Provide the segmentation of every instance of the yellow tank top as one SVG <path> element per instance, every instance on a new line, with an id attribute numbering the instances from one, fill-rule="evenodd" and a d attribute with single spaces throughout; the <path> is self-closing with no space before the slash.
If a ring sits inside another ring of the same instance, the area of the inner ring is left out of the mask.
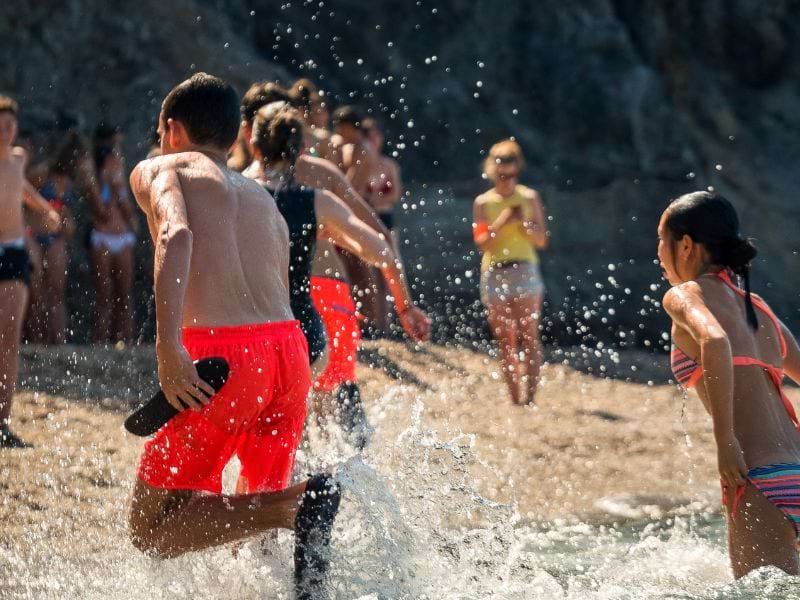
<path id="1" fill-rule="evenodd" d="M 539 260 L 535 247 L 526 237 L 521 223 L 513 222 L 505 225 L 497 232 L 492 244 L 482 257 L 481 270 L 486 271 L 494 264 L 509 262 L 527 262 L 538 265 Z M 508 207 L 522 206 L 525 221 L 530 219 L 534 216 L 525 195 L 528 190 L 525 186 L 517 185 L 513 194 L 507 198 L 503 197 L 493 189 L 483 194 L 484 202 L 484 212 L 488 225 L 495 221 L 502 211 Z"/>

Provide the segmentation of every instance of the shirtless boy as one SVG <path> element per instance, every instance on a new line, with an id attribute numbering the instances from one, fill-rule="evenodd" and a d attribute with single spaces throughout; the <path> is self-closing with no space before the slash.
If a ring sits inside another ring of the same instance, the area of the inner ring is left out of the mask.
<path id="1" fill-rule="evenodd" d="M 239 99 L 232 87 L 220 79 L 200 72 L 177 86 L 165 98 L 159 120 L 162 155 L 142 162 L 131 173 L 131 188 L 146 217 L 155 248 L 156 349 L 160 384 L 170 404 L 182 411 L 144 445 L 130 510 L 130 533 L 134 546 L 156 557 L 167 558 L 247 538 L 273 528 L 295 529 L 295 578 L 298 598 L 326 598 L 327 549 L 340 492 L 329 475 L 316 475 L 304 483 L 287 488 L 306 413 L 306 395 L 311 384 L 306 341 L 289 308 L 288 275 L 289 250 L 287 229 L 271 196 L 260 185 L 226 168 L 226 155 L 237 136 Z M 199 378 L 192 361 L 212 354 L 227 359 L 232 373 L 221 391 L 209 399 L 214 391 Z M 235 452 L 248 484 L 247 495 L 222 496 L 221 472 Z"/>
<path id="2" fill-rule="evenodd" d="M 60 226 L 60 217 L 25 178 L 25 165 L 27 157 L 23 148 L 13 146 L 18 130 L 18 105 L 10 98 L 0 95 L 0 448 L 21 448 L 30 447 L 9 429 L 12 399 L 18 374 L 19 346 L 24 312 L 27 301 L 30 266 L 23 222 L 23 204 L 32 210 L 45 216 L 45 226 L 50 233 L 56 233 Z"/>

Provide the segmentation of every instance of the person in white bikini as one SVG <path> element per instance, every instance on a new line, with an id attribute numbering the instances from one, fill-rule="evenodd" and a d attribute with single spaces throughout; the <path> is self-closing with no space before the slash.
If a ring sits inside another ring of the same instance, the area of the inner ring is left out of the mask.
<path id="1" fill-rule="evenodd" d="M 120 341 L 129 342 L 133 339 L 133 320 L 130 294 L 133 280 L 133 250 L 136 244 L 138 227 L 127 189 L 124 173 L 124 161 L 118 151 L 108 146 L 101 146 L 95 149 L 95 164 L 99 189 L 99 202 L 93 202 L 93 222 L 88 241 L 93 268 L 96 294 L 95 317 L 93 340 L 96 344 Z"/>

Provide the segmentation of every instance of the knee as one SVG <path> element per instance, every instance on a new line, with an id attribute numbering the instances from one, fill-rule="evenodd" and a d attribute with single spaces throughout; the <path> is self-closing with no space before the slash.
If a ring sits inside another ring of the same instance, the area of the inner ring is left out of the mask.
<path id="1" fill-rule="evenodd" d="M 170 548 L 159 538 L 154 533 L 151 529 L 136 527 L 132 522 L 129 531 L 129 538 L 133 546 L 148 557 L 161 560 L 173 558 L 179 554 Z"/>
<path id="2" fill-rule="evenodd" d="M 158 557 L 158 548 L 154 538 L 152 530 L 148 527 L 144 526 L 136 519 L 131 515 L 129 522 L 129 538 L 133 546 L 141 552 L 150 556 Z"/>
<path id="3" fill-rule="evenodd" d="M 160 540 L 152 526 L 140 514 L 136 514 L 136 511 L 131 510 L 129 517 L 128 530 L 130 540 L 134 548 L 152 558 L 161 559 L 171 558 L 169 551 Z"/>

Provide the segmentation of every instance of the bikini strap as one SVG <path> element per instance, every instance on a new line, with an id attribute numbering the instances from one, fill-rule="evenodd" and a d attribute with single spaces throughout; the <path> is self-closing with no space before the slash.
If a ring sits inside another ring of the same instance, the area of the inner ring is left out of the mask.
<path id="1" fill-rule="evenodd" d="M 781 351 L 781 355 L 784 359 L 787 355 L 787 344 L 785 339 L 778 319 L 768 305 L 756 296 L 751 295 L 751 300 L 754 306 L 766 314 L 771 321 L 776 330 L 780 345 Z M 742 297 L 746 297 L 746 292 L 733 283 L 727 271 L 723 270 L 715 275 L 730 287 L 735 292 Z"/>
<path id="2" fill-rule="evenodd" d="M 779 393 L 783 404 L 791 420 L 797 429 L 800 430 L 800 421 L 791 402 L 785 393 L 782 386 L 782 382 L 784 374 L 782 369 L 756 359 L 748 357 L 733 357 L 733 364 L 737 366 L 751 365 L 760 367 L 767 371 Z"/>

